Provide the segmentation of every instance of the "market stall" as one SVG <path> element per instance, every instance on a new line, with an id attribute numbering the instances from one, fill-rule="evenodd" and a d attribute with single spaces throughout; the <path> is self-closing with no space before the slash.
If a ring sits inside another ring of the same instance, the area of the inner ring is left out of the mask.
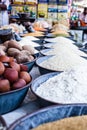
<path id="1" fill-rule="evenodd" d="M 40 130 L 44 129 L 50 130 L 51 127 L 52 130 L 60 128 L 61 129 L 68 130 L 68 128 L 75 130 L 80 129 L 78 130 L 87 128 L 87 98 L 87 51 L 87 43 L 82 41 L 82 30 L 87 29 L 86 27 L 78 26 L 74 26 L 74 28 L 70 28 L 69 24 L 70 12 L 71 5 L 72 1 L 62 0 L 58 1 L 54 0 L 54 2 L 50 0 L 48 1 L 44 0 L 42 1 L 38 1 L 39 4 L 34 0 L 33 6 L 31 0 L 24 1 L 16 0 L 12 3 L 13 9 L 13 15 L 14 11 L 17 15 L 26 14 L 23 18 L 16 18 L 17 21 L 12 22 L 7 25 L 0 27 L 0 89 L 0 111 L 1 119 L 0 117 L 1 128 L 8 130 L 28 130 L 35 129 Z M 34 22 L 28 21 L 31 17 L 27 15 L 31 15 L 26 5 L 32 5 L 35 9 L 38 5 L 39 8 L 37 13 L 32 15 L 32 20 L 34 17 Z M 27 8 L 19 8 L 16 13 L 14 9 L 15 5 L 13 4 L 17 4 L 17 7 L 25 7 Z M 76 31 L 76 35 L 72 34 L 74 29 Z M 47 125 L 41 125 L 47 123 Z M 37 20 L 37 16 L 39 17 Z M 28 11 L 27 13 L 24 12 Z M 14 16 L 14 15 L 9 18 Z"/>

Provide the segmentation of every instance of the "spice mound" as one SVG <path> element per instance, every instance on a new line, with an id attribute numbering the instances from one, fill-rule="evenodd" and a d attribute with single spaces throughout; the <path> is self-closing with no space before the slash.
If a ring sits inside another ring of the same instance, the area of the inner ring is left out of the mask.
<path id="1" fill-rule="evenodd" d="M 48 123 L 43 124 L 32 130 L 86 130 L 87 128 L 87 116 L 86 115 L 84 116 L 79 116 L 67 118 L 63 119 Z"/>

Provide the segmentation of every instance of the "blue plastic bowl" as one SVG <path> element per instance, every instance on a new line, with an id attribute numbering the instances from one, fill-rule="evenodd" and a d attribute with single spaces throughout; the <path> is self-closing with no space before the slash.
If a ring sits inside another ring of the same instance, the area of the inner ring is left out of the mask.
<path id="1" fill-rule="evenodd" d="M 33 67 L 35 63 L 35 60 L 34 60 L 30 62 L 27 62 L 22 64 L 27 65 L 28 69 L 28 72 L 30 72 Z"/>
<path id="2" fill-rule="evenodd" d="M 46 106 L 54 105 L 54 104 L 60 104 L 60 103 L 57 103 L 50 100 L 48 100 L 40 96 L 36 93 L 37 88 L 40 86 L 41 84 L 48 80 L 49 78 L 52 78 L 53 76 L 56 76 L 57 74 L 60 74 L 61 72 L 54 72 L 54 73 L 45 74 L 45 75 L 40 76 L 33 81 L 31 85 L 30 88 L 32 92 L 37 98 L 38 99 L 38 102 L 42 107 L 45 106 L 46 107 Z M 62 103 L 61 104 L 62 104 Z"/>
<path id="3" fill-rule="evenodd" d="M 3 117 L 1 115 L 0 118 L 0 128 L 2 128 L 2 130 L 5 130 L 7 127 L 6 123 Z"/>
<path id="4" fill-rule="evenodd" d="M 30 84 L 27 84 L 27 85 L 19 89 L 10 91 L 5 93 L 0 93 L 0 115 L 7 113 L 19 107 L 23 101 L 25 97 L 30 86 Z"/>
<path id="5" fill-rule="evenodd" d="M 41 40 L 44 40 L 45 36 L 43 33 L 43 36 L 34 36 L 37 38 Z"/>
<path id="6" fill-rule="evenodd" d="M 44 44 L 43 46 L 48 49 L 54 48 L 52 46 L 57 43 L 47 43 L 49 44 Z"/>
<path id="7" fill-rule="evenodd" d="M 65 118 L 70 117 L 78 116 L 83 115 L 87 115 L 87 104 L 80 104 L 74 105 L 75 104 L 71 105 L 58 105 L 49 107 L 38 111 L 29 115 L 29 114 L 21 118 L 11 125 L 9 129 L 7 130 L 30 130 L 42 124 L 46 123 L 51 122 Z"/>
<path id="8" fill-rule="evenodd" d="M 36 54 L 35 56 L 34 54 L 34 60 L 30 61 L 32 62 L 27 62 L 23 63 L 25 66 L 26 64 L 28 68 L 28 72 L 30 72 L 34 65 L 38 55 L 40 54 Z"/>
<path id="9" fill-rule="evenodd" d="M 33 42 L 40 44 L 38 45 L 44 44 L 51 43 L 49 42 L 44 41 L 46 40 L 42 40 L 38 39 L 40 40 L 33 40 Z"/>
<path id="10" fill-rule="evenodd" d="M 63 72 L 59 70 L 59 71 L 54 70 L 50 69 L 47 68 L 42 66 L 41 63 L 45 61 L 46 60 L 47 60 L 53 56 L 54 55 L 51 55 L 47 56 L 43 56 L 39 58 L 36 60 L 36 64 L 39 68 L 40 74 L 42 75 L 47 73 L 56 72 Z"/>
<path id="11" fill-rule="evenodd" d="M 56 36 L 54 34 L 50 33 L 49 32 L 46 36 L 46 38 L 55 38 Z"/>

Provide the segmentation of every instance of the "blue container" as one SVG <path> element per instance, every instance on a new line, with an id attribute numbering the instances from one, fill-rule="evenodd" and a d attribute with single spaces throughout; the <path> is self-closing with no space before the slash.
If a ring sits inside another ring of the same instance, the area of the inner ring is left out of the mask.
<path id="1" fill-rule="evenodd" d="M 45 67 L 44 67 L 41 65 L 40 64 L 46 60 L 47 60 L 53 56 L 54 55 L 51 55 L 47 56 L 43 56 L 39 58 L 36 60 L 36 64 L 39 68 L 40 74 L 42 75 L 47 73 L 56 72 L 62 72 L 60 71 L 59 71 L 48 69 Z"/>
<path id="2" fill-rule="evenodd" d="M 48 33 L 46 36 L 46 38 L 55 38 L 55 35 L 51 33 Z"/>
<path id="3" fill-rule="evenodd" d="M 43 46 L 48 49 L 53 48 L 52 46 L 57 43 L 47 43 L 49 44 L 44 44 Z"/>
<path id="4" fill-rule="evenodd" d="M 33 67 L 35 63 L 35 60 L 34 60 L 30 62 L 27 62 L 22 64 L 27 65 L 28 69 L 28 72 L 30 72 Z"/>
<path id="5" fill-rule="evenodd" d="M 0 117 L 0 128 L 3 130 L 5 130 L 7 126 L 5 121 L 3 117 L 1 115 Z"/>
<path id="6" fill-rule="evenodd" d="M 62 73 L 60 72 L 53 72 L 55 73 L 51 73 L 43 75 L 35 79 L 32 83 L 30 87 L 31 90 L 33 94 L 37 97 L 38 101 L 41 106 L 46 106 L 44 107 L 56 104 L 60 104 L 59 103 L 53 102 L 50 100 L 48 100 L 38 95 L 36 92 L 37 89 L 40 85 L 41 84 L 48 80 L 48 79 L 54 77 L 52 76 L 57 76 L 55 75 Z M 62 103 L 61 102 L 61 104 L 62 104 Z"/>
<path id="7" fill-rule="evenodd" d="M 75 104 L 71 105 L 59 105 L 53 106 L 46 108 L 43 109 L 29 115 L 29 114 L 24 117 L 23 117 L 19 119 L 14 123 L 11 126 L 8 130 L 30 130 L 42 124 L 50 122 L 59 120 L 64 118 L 78 116 L 83 115 L 87 115 L 87 104 Z"/>
<path id="8" fill-rule="evenodd" d="M 7 113 L 19 107 L 23 101 L 26 95 L 29 88 L 30 84 L 27 84 L 27 85 L 19 89 L 10 91 L 5 93 L 1 93 L 0 96 L 0 115 Z"/>
<path id="9" fill-rule="evenodd" d="M 39 46 L 34 48 L 39 51 L 44 49 L 45 47 L 43 45 L 41 45 Z M 42 42 L 42 44 L 43 44 L 43 43 Z"/>
<path id="10" fill-rule="evenodd" d="M 34 60 L 30 61 L 32 62 L 27 62 L 23 63 L 25 66 L 26 64 L 28 68 L 28 72 L 30 72 L 34 65 L 37 57 L 39 54 L 35 54 L 37 55 L 34 55 Z"/>

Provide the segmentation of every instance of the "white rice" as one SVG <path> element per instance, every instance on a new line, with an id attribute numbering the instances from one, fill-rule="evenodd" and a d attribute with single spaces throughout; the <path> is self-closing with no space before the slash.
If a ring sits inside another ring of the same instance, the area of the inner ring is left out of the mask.
<path id="1" fill-rule="evenodd" d="M 64 41 L 68 43 L 74 43 L 74 41 L 64 37 L 60 36 L 59 36 L 55 38 L 45 38 L 45 41 L 50 42 L 55 42 L 53 43 L 58 42 L 63 42 Z"/>
<path id="2" fill-rule="evenodd" d="M 75 67 L 81 65 L 86 66 L 87 64 L 87 60 L 85 60 L 85 59 L 81 57 L 76 54 L 72 53 L 69 52 L 71 51 L 65 50 L 61 51 L 60 52 L 59 50 L 58 55 L 54 56 L 51 57 L 46 60 L 44 60 L 44 61 L 40 63 L 40 66 L 51 70 L 62 71 L 63 71 L 74 68 Z"/>
<path id="3" fill-rule="evenodd" d="M 82 56 L 87 57 L 87 54 L 86 54 L 83 52 L 77 49 L 79 48 L 73 44 L 72 44 L 70 40 L 66 40 L 67 39 L 67 38 L 60 37 L 59 39 L 62 39 L 60 40 L 58 40 L 58 43 L 52 44 L 53 49 L 50 49 L 52 50 L 45 53 L 53 55 L 55 54 L 55 56 L 53 56 L 50 58 L 46 60 L 41 63 L 40 62 L 40 66 L 48 69 L 59 71 L 64 71 L 70 69 L 71 69 L 82 64 L 83 66 L 86 65 L 87 65 L 87 60 L 81 57 Z M 65 39 L 65 42 L 64 40 L 63 39 Z M 70 42 L 67 42 L 68 41 Z"/>
<path id="4" fill-rule="evenodd" d="M 23 46 L 24 45 L 30 45 L 34 47 L 36 47 L 41 46 L 39 44 L 32 41 L 32 38 L 27 37 L 23 37 L 25 38 L 22 38 L 22 40 L 18 42 L 19 44 Z"/>
<path id="5" fill-rule="evenodd" d="M 58 40 L 58 42 L 54 44 L 52 44 L 51 48 L 52 48 L 54 49 L 45 53 L 48 55 L 56 54 L 57 55 L 59 51 L 67 49 L 65 50 L 67 50 L 78 55 L 87 57 L 87 54 L 79 50 L 77 46 L 76 46 L 70 42 L 67 42 L 66 38 L 63 42 L 63 40 Z M 62 38 L 61 37 L 61 39 L 62 39 Z"/>

